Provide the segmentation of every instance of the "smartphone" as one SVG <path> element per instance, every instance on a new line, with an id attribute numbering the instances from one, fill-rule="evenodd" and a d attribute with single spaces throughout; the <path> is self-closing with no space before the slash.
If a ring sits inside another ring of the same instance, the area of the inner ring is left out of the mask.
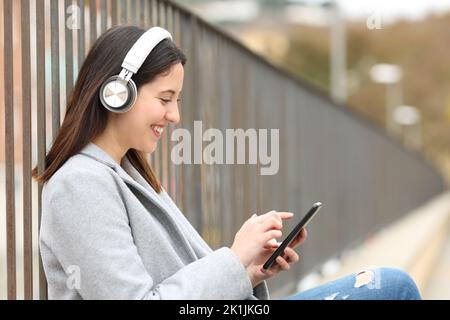
<path id="1" fill-rule="evenodd" d="M 294 228 L 286 238 L 269 258 L 263 266 L 263 269 L 267 270 L 272 266 L 275 261 L 277 257 L 283 253 L 285 248 L 291 243 L 300 232 L 311 220 L 320 209 L 322 206 L 322 202 L 316 202 L 307 213 L 301 220 Z"/>

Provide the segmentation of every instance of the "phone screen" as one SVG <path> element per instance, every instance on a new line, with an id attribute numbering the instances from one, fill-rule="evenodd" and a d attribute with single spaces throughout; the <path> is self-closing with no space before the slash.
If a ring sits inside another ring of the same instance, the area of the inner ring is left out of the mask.
<path id="1" fill-rule="evenodd" d="M 298 234 L 309 222 L 320 209 L 322 206 L 322 202 L 317 202 L 313 204 L 313 205 L 306 215 L 302 219 L 294 228 L 286 238 L 269 258 L 263 266 L 263 269 L 267 270 L 272 266 L 276 258 L 283 253 L 285 248 L 293 241 Z"/>

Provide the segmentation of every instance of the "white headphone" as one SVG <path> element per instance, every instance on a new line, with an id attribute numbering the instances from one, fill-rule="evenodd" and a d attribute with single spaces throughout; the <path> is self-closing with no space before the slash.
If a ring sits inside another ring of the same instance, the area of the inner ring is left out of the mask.
<path id="1" fill-rule="evenodd" d="M 127 54 L 121 66 L 123 68 L 118 76 L 116 75 L 109 78 L 102 84 L 99 94 L 101 102 L 107 110 L 117 113 L 123 113 L 129 110 L 135 103 L 137 96 L 137 88 L 134 82 L 131 78 L 134 73 L 135 75 L 149 54 L 158 43 L 167 38 L 172 39 L 171 34 L 166 30 L 160 27 L 152 27 L 145 32 L 134 44 Z"/>

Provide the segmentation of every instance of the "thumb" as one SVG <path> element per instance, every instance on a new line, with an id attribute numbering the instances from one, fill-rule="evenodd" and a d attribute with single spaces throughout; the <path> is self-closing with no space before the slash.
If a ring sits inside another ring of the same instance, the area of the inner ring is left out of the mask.
<path id="1" fill-rule="evenodd" d="M 275 238 L 274 238 L 270 240 L 264 245 L 265 250 L 266 249 L 274 249 L 278 248 L 278 247 L 281 243 L 282 242 L 277 242 Z"/>

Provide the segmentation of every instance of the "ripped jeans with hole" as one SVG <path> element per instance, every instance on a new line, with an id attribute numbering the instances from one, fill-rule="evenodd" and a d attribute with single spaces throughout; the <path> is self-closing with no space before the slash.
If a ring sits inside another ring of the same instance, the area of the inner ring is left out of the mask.
<path id="1" fill-rule="evenodd" d="M 413 279 L 405 272 L 399 269 L 389 268 L 374 268 L 372 269 L 367 269 L 311 289 L 309 289 L 282 299 L 289 300 L 421 300 L 420 293 Z"/>

